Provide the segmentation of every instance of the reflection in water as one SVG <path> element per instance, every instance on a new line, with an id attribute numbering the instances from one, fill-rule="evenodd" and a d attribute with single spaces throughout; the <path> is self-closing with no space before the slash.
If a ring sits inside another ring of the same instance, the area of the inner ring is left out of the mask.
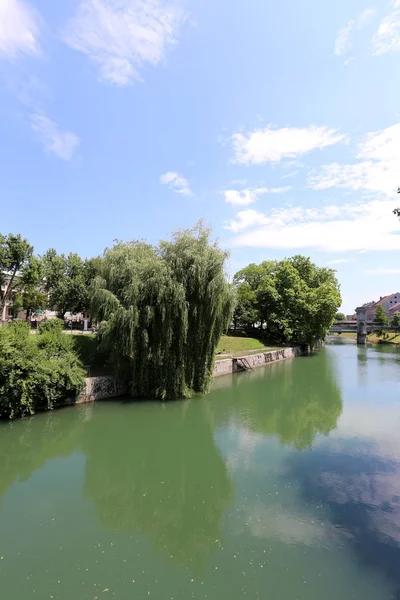
<path id="1" fill-rule="evenodd" d="M 2 424 L 0 431 L 0 454 L 1 458 L 0 479 L 0 499 L 11 485 L 16 482 L 26 481 L 35 471 L 44 466 L 46 462 L 54 458 L 68 456 L 75 450 L 79 443 L 85 421 L 90 417 L 93 406 L 81 406 L 73 409 L 55 411 L 7 424 Z"/>
<path id="2" fill-rule="evenodd" d="M 99 518 L 104 525 L 115 530 L 136 531 L 141 533 L 166 552 L 173 561 L 199 563 L 215 545 L 215 541 L 221 538 L 221 519 L 224 508 L 230 503 L 231 487 L 226 466 L 215 444 L 212 417 L 207 405 L 200 401 L 164 405 L 160 416 L 160 404 L 152 405 L 154 410 L 149 410 L 149 406 L 137 405 L 135 414 L 127 407 L 120 406 L 113 412 L 97 410 L 96 422 L 88 423 L 85 432 L 83 447 L 87 459 L 85 489 L 86 496 L 95 502 Z M 125 410 L 129 410 L 129 417 L 125 418 Z"/>
<path id="3" fill-rule="evenodd" d="M 333 526 L 346 533 L 353 549 L 363 566 L 376 569 L 383 574 L 395 585 L 396 592 L 395 599 L 400 600 L 400 463 L 390 458 L 375 455 L 372 448 L 365 444 L 361 449 L 359 440 L 354 442 L 354 449 L 349 447 L 341 452 L 329 452 L 329 443 L 310 454 L 300 455 L 292 455 L 289 460 L 291 477 L 295 477 L 298 481 L 303 498 L 308 503 L 315 504 L 320 503 L 329 508 L 330 520 Z"/>
<path id="4" fill-rule="evenodd" d="M 327 435 L 336 428 L 338 419 L 342 411 L 342 403 L 341 394 L 336 382 L 331 357 L 323 353 L 315 357 L 300 357 L 296 359 L 279 363 L 247 373 L 240 374 L 226 380 L 229 387 L 223 388 L 224 378 L 218 381 L 215 392 L 218 398 L 213 407 L 218 425 L 233 421 L 234 426 L 238 426 L 259 434 L 277 436 L 282 444 L 294 445 L 298 449 L 304 449 L 312 446 L 315 436 L 319 434 Z"/>

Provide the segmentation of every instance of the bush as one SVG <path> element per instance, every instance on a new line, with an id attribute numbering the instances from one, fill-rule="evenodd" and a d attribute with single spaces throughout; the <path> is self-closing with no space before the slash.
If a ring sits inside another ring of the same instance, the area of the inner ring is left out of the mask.
<path id="1" fill-rule="evenodd" d="M 85 374 L 68 338 L 62 334 L 61 330 L 54 327 L 44 331 L 41 336 L 30 336 L 27 324 L 23 323 L 13 323 L 8 327 L 0 329 L 0 417 L 7 417 L 12 418 L 34 414 L 37 409 L 51 409 L 62 403 L 69 398 L 74 399 L 81 388 L 83 384 Z"/>
<path id="2" fill-rule="evenodd" d="M 64 322 L 60 319 L 53 319 L 41 322 L 38 329 L 39 329 L 39 333 L 52 332 L 56 333 L 58 332 L 62 332 L 64 328 Z"/>

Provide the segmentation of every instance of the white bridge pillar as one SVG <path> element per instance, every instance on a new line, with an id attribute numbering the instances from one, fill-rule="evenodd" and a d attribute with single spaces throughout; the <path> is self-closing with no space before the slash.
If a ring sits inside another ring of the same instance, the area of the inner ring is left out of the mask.
<path id="1" fill-rule="evenodd" d="M 366 307 L 360 307 L 356 309 L 357 319 L 357 345 L 365 345 L 367 336 L 366 315 Z"/>

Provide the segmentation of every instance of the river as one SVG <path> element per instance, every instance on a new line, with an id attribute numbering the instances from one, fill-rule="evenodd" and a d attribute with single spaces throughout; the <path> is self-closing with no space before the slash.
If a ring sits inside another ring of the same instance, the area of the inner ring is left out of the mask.
<path id="1" fill-rule="evenodd" d="M 386 347 L 357 348 L 354 344 L 330 344 L 310 357 L 302 357 L 249 372 L 217 379 L 209 396 L 171 404 L 110 402 L 71 408 L 0 426 L 0 566 L 1 598 L 13 600 L 83 600 L 130 599 L 180 600 L 199 599 L 217 600 L 260 599 L 283 600 L 400 600 L 400 352 Z"/>

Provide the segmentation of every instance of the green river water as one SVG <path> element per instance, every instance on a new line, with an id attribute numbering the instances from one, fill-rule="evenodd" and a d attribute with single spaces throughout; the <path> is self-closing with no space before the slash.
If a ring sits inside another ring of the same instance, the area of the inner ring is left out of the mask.
<path id="1" fill-rule="evenodd" d="M 217 379 L 208 397 L 167 404 L 110 402 L 71 408 L 0 426 L 0 592 L 3 600 L 95 600 L 118 599 L 183 600 L 198 599 L 221 600 L 384 600 L 400 598 L 400 352 L 382 347 L 357 348 L 354 344 L 328 345 L 313 356 L 293 359 L 251 372 Z"/>

